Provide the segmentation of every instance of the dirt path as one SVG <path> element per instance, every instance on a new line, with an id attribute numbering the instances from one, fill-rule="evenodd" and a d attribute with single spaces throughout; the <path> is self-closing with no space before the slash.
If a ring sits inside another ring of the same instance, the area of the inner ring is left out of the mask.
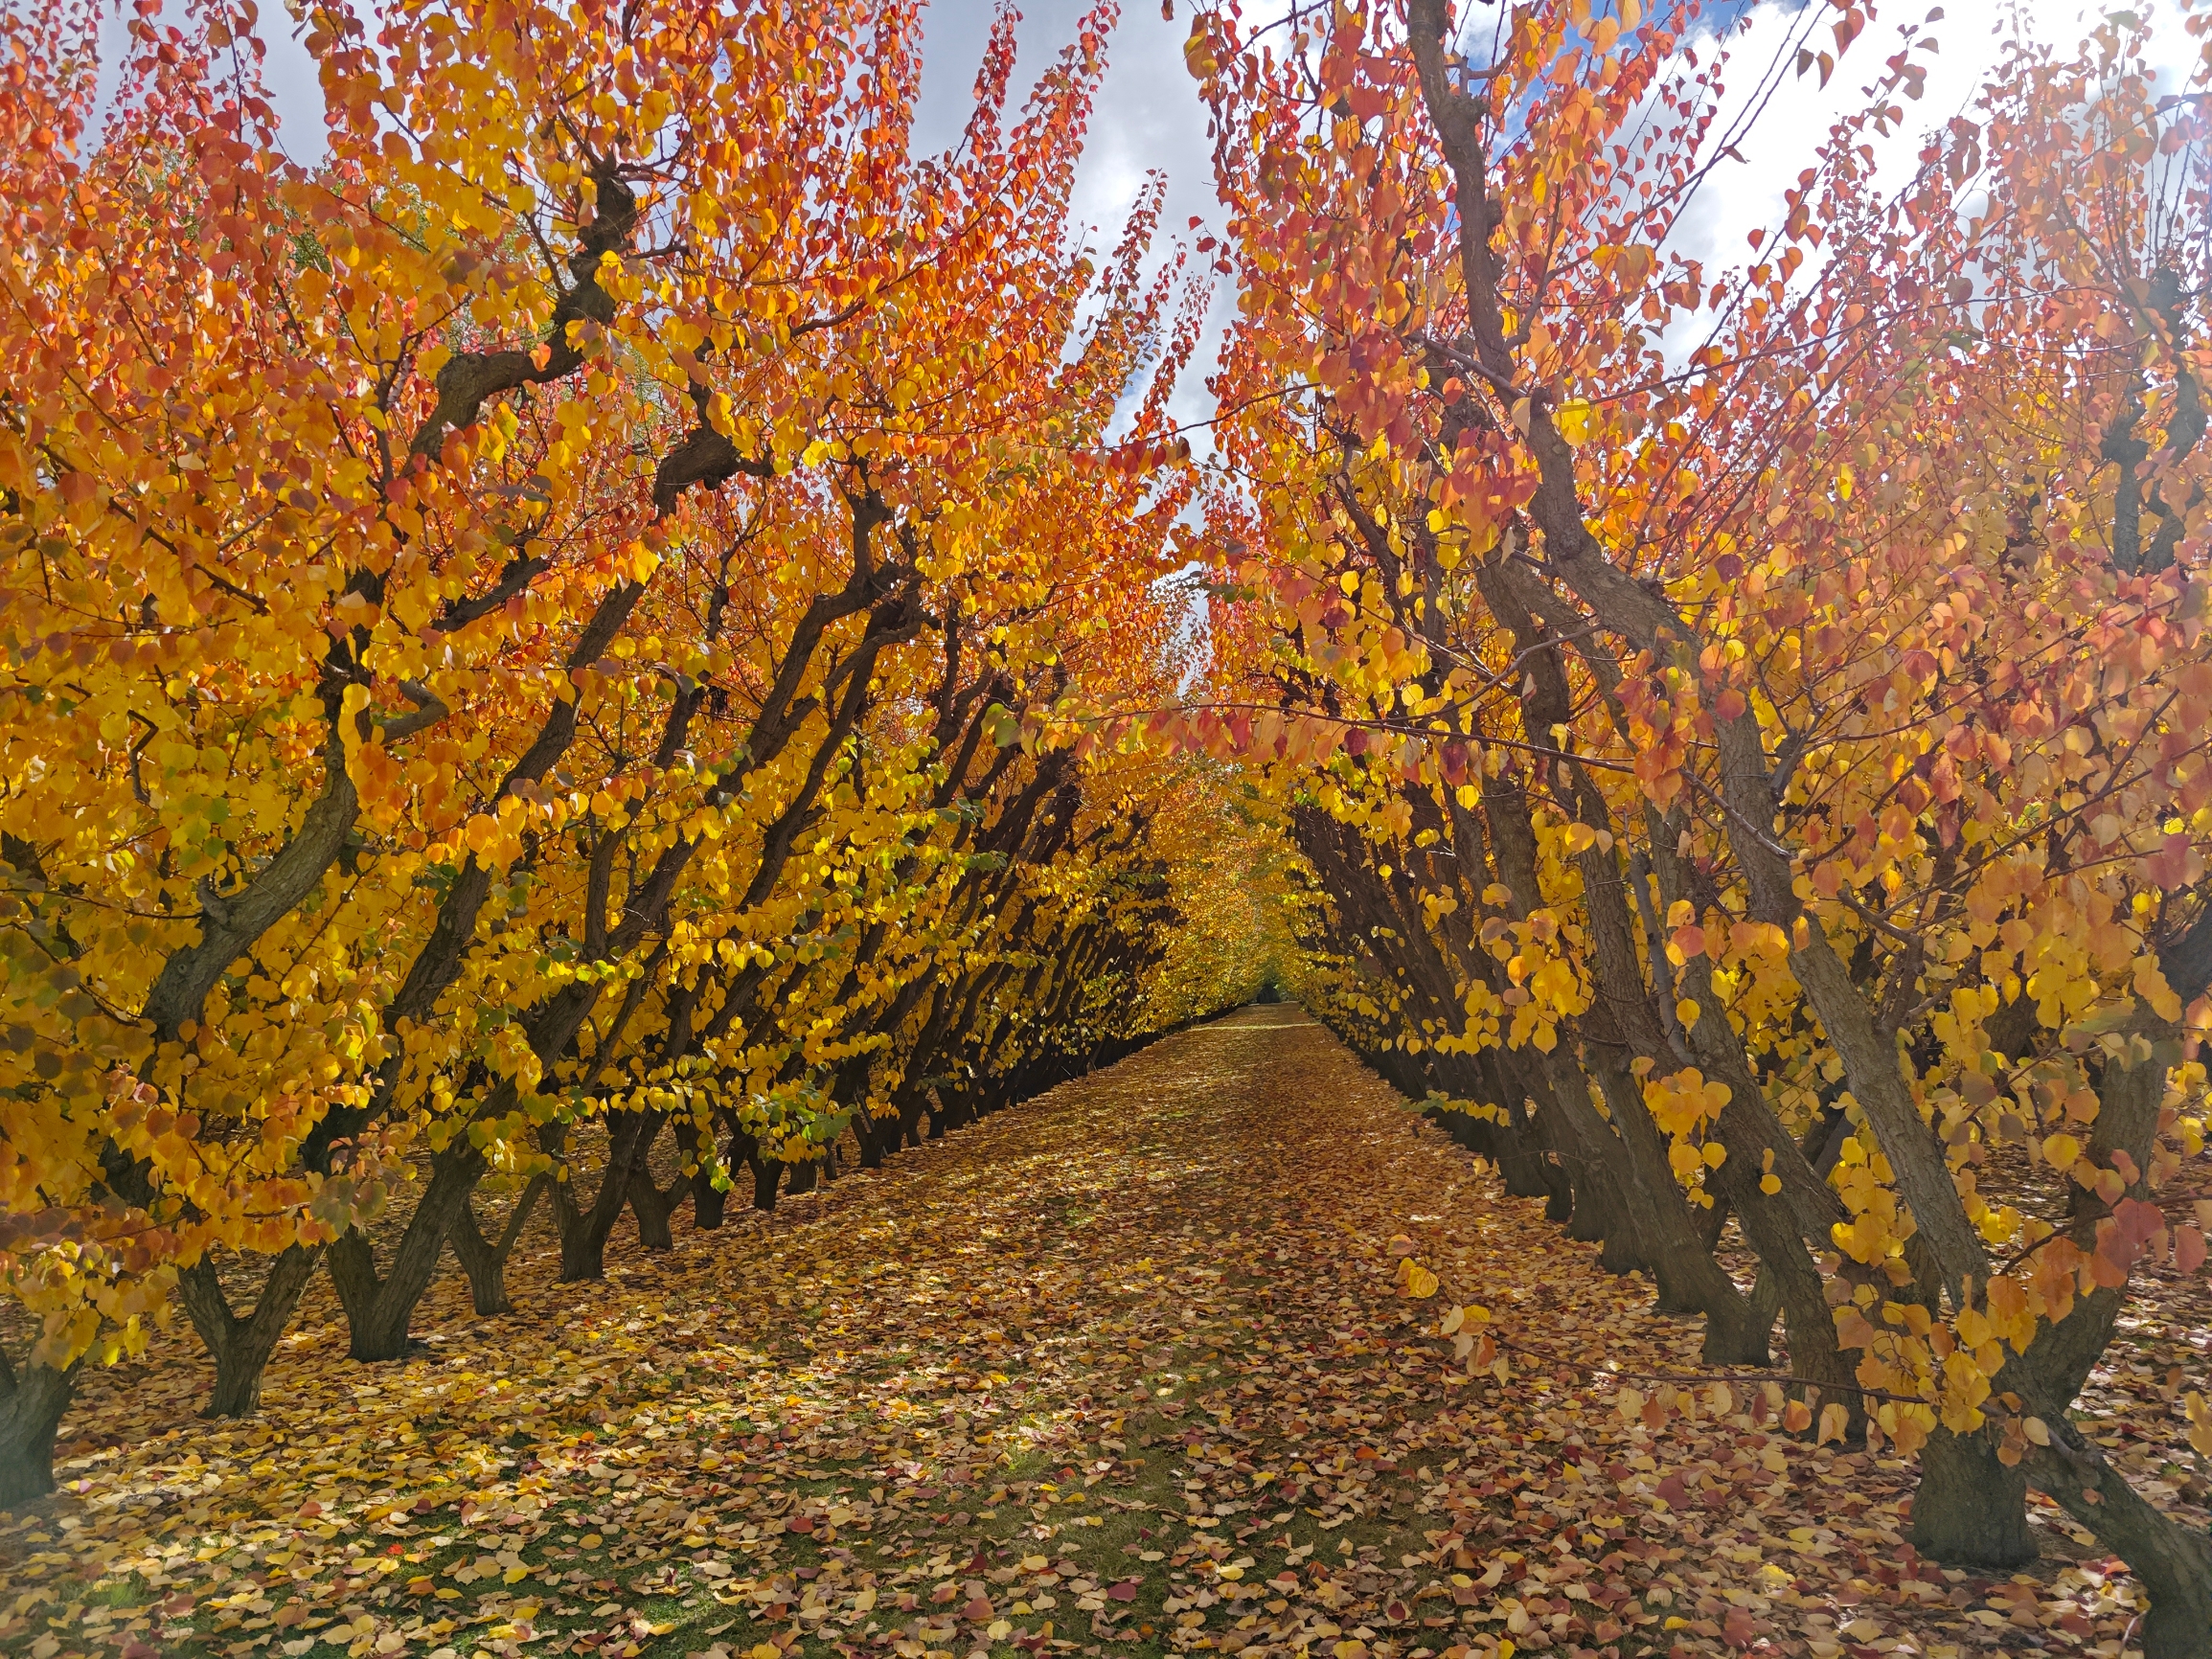
<path id="1" fill-rule="evenodd" d="M 557 1286 L 551 1243 L 526 1244 L 510 1276 L 519 1312 L 477 1321 L 457 1274 L 440 1283 L 419 1322 L 428 1352 L 398 1366 L 351 1365 L 324 1286 L 272 1370 L 262 1420 L 211 1426 L 191 1416 L 207 1375 L 189 1335 L 92 1384 L 58 1502 L 0 1530 L 0 1646 L 30 1654 L 754 1654 L 1156 1653 L 1197 1649 L 1380 1659 L 1519 1651 L 1912 1653 L 2122 1650 L 2128 1581 L 2094 1563 L 2058 1562 L 1998 1586 L 1917 1563 L 1899 1538 L 1906 1469 L 1859 1454 L 1779 1448 L 1747 1415 L 1701 1413 L 1652 1435 L 1616 1415 L 1609 1380 L 1508 1357 L 1508 1379 L 1466 1379 L 1432 1329 L 1440 1307 L 1398 1295 L 1388 1240 L 1409 1233 L 1519 1348 L 1641 1372 L 1695 1369 L 1696 1330 L 1647 1313 L 1640 1285 L 1608 1279 L 1291 1008 L 1258 1007 L 1165 1041 L 1118 1066 L 830 1189 L 650 1257 L 620 1236 L 605 1284 Z"/>

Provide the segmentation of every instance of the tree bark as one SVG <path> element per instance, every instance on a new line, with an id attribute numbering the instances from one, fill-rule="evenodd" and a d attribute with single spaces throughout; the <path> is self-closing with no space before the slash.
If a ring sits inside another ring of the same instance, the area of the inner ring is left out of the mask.
<path id="1" fill-rule="evenodd" d="M 555 1184 L 555 1211 L 560 1242 L 559 1283 L 575 1283 L 604 1279 L 605 1247 L 624 1209 L 632 1202 L 634 1176 L 643 1169 L 666 1115 L 658 1111 L 610 1113 L 607 1119 L 608 1147 L 605 1165 L 589 1208 L 577 1203 L 574 1179 Z M 558 1130 L 546 1136 L 546 1149 L 558 1156 L 566 1157 L 566 1130 Z"/>
<path id="2" fill-rule="evenodd" d="M 694 1222 L 696 1230 L 704 1231 L 717 1230 L 724 1225 L 729 1193 L 727 1189 L 714 1187 L 710 1171 L 703 1170 L 694 1177 Z"/>
<path id="3" fill-rule="evenodd" d="M 674 1211 L 691 1189 L 691 1181 L 681 1175 L 665 1191 L 654 1183 L 649 1170 L 641 1167 L 632 1170 L 628 1190 L 629 1205 L 638 1221 L 641 1246 L 651 1251 L 673 1250 L 673 1239 L 671 1222 Z"/>
<path id="4" fill-rule="evenodd" d="M 2125 1561 L 2150 1593 L 2151 1606 L 2137 1634 L 2146 1659 L 2202 1659 L 2212 1652 L 2212 1536 L 2155 1510 L 2067 1419 L 2045 1419 L 2051 1444 L 2031 1448 L 2019 1468 L 2010 1471 L 2046 1493 Z M 1915 1498 L 1914 1518 L 1919 1519 L 1919 1498 Z"/>
<path id="5" fill-rule="evenodd" d="M 447 1241 L 469 1282 L 474 1311 L 483 1318 L 513 1312 L 513 1303 L 506 1289 L 504 1274 L 513 1250 L 537 1201 L 552 1179 L 544 1174 L 531 1179 L 516 1199 L 496 1241 L 486 1237 L 475 1216 L 472 1202 L 465 1203 L 454 1220 Z"/>
<path id="6" fill-rule="evenodd" d="M 266 1363 L 288 1323 L 322 1254 L 321 1247 L 293 1244 L 274 1259 L 251 1314 L 241 1318 L 233 1312 L 213 1261 L 204 1256 L 179 1275 L 178 1294 L 194 1328 L 216 1362 L 216 1379 L 210 1400 L 200 1414 L 205 1417 L 245 1418 L 259 1410 Z"/>
<path id="7" fill-rule="evenodd" d="M 433 1159 L 433 1174 L 399 1241 L 388 1275 L 379 1276 L 371 1240 L 357 1228 L 348 1228 L 329 1249 L 329 1264 L 349 1326 L 351 1358 L 371 1362 L 399 1359 L 409 1351 L 411 1315 L 432 1282 L 449 1232 L 486 1168 L 483 1155 L 461 1136 Z"/>
<path id="8" fill-rule="evenodd" d="M 677 1117 L 674 1135 L 689 1172 L 681 1177 L 679 1184 L 690 1192 L 693 1203 L 694 1228 L 697 1231 L 716 1230 L 725 1224 L 728 1186 L 717 1187 L 714 1178 L 725 1168 L 719 1155 L 717 1128 L 711 1124 L 703 1128 L 689 1117 Z"/>
<path id="9" fill-rule="evenodd" d="M 81 1358 L 58 1370 L 33 1361 L 18 1375 L 0 1358 L 0 1509 L 13 1509 L 50 1493 L 54 1489 L 53 1453 L 60 1422 L 72 1399 Z"/>
<path id="10" fill-rule="evenodd" d="M 2073 1425 L 2066 1414 L 2109 1343 L 2129 1291 L 2124 1285 L 2100 1288 L 2076 1300 L 2068 1315 L 2039 1333 L 2030 1348 L 1997 1374 L 1996 1387 L 2015 1389 L 2045 1424 L 2051 1443 L 2030 1449 L 2018 1474 L 2055 1500 L 2135 1572 L 2153 1601 L 2140 1634 L 2147 1659 L 2212 1655 L 2212 1538 L 2149 1504 Z M 2103 1165 L 2124 1151 L 2141 1170 L 2149 1166 L 2169 1069 L 2179 1057 L 2172 1027 L 2160 1020 L 2150 1034 L 2158 1039 L 2146 1057 L 2104 1064 L 2095 1082 L 2100 1103 L 2088 1154 Z M 2212 915 L 2159 953 L 2166 979 L 2186 1004 L 2203 992 L 2212 956 Z M 2100 1207 L 2078 1188 L 2072 1195 L 2074 1238 L 2084 1248 L 2093 1247 Z M 2139 1178 L 2129 1190 L 2139 1200 L 2152 1196 L 2147 1179 Z"/>
<path id="11" fill-rule="evenodd" d="M 779 1187 L 787 1168 L 785 1164 L 756 1150 L 747 1157 L 754 1178 L 752 1207 L 758 1211 L 771 1214 L 776 1207 Z"/>
<path id="12" fill-rule="evenodd" d="M 925 1138 L 924 1122 L 927 1109 L 926 1096 L 907 1102 L 902 1107 L 898 1121 L 899 1142 L 894 1150 L 922 1147 Z"/>
<path id="13" fill-rule="evenodd" d="M 1958 1436 L 1939 1426 L 1920 1452 L 1921 1477 L 1913 1498 L 1910 1539 L 1919 1551 L 1948 1565 L 2006 1571 L 2035 1559 L 2038 1554 L 2026 1519 L 2027 1472 L 2023 1466 L 2005 1467 L 1986 1431 Z"/>

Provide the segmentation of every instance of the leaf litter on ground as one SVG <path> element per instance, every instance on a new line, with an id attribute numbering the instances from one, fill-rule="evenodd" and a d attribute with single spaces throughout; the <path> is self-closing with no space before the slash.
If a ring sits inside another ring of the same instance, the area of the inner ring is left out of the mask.
<path id="1" fill-rule="evenodd" d="M 275 1358 L 258 1420 L 200 1420 L 210 1367 L 181 1332 L 87 1383 L 55 1499 L 0 1526 L 0 1648 L 44 1659 L 68 1655 L 712 1655 L 714 1659 L 905 1659 L 1211 1652 L 1333 1659 L 1490 1659 L 1514 1653 L 2122 1654 L 2138 1611 L 2132 1579 L 2046 1508 L 2036 1512 L 2044 1559 L 2016 1575 L 1973 1575 L 1921 1559 L 1906 1541 L 1910 1466 L 1784 1434 L 1704 1389 L 1654 1432 L 1616 1409 L 1628 1381 L 1698 1370 L 1695 1324 L 1653 1314 L 1641 1281 L 1616 1279 L 1436 1130 L 1293 1008 L 1257 1007 L 1187 1033 L 929 1147 L 655 1255 L 619 1239 L 604 1284 L 559 1285 L 551 1239 L 528 1239 L 510 1271 L 518 1312 L 479 1320 L 453 1274 L 420 1312 L 421 1353 L 390 1365 L 354 1364 L 325 1285 Z M 2201 1515 L 2206 1493 L 2176 1398 L 2203 1376 L 2212 1318 L 2198 1286 L 2155 1281 L 2096 1382 L 2113 1453 L 2158 1502 Z M 1401 1296 L 1390 1240 L 1404 1235 L 1485 1304 L 1509 1354 L 1501 1375 L 1465 1375 L 1429 1303 Z"/>

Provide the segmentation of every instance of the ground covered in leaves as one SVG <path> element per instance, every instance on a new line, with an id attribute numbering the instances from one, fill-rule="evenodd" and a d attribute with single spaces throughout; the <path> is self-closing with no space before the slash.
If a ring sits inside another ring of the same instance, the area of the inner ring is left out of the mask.
<path id="1" fill-rule="evenodd" d="M 511 1273 L 518 1312 L 478 1321 L 456 1274 L 423 1307 L 421 1356 L 385 1367 L 353 1364 L 324 1286 L 272 1367 L 262 1417 L 239 1425 L 196 1420 L 209 1374 L 188 1334 L 92 1381 L 70 1425 L 58 1498 L 0 1527 L 0 1649 L 34 1655 L 581 1654 L 915 1659 L 1211 1652 L 1335 1659 L 1478 1659 L 1522 1653 L 2121 1653 L 2136 1609 L 2125 1571 L 2059 1530 L 2037 1569 L 1993 1582 L 1919 1560 L 1902 1537 L 1910 1468 L 1893 1460 L 1774 1440 L 1747 1415 L 1702 1412 L 1650 1432 L 1613 1410 L 1616 1377 L 1697 1370 L 1694 1327 L 1650 1314 L 1640 1284 L 1611 1280 L 1292 1009 L 1253 1007 L 861 1176 L 650 1256 L 619 1239 L 604 1284 L 557 1286 L 550 1241 L 527 1242 Z M 2172 1398 L 2181 1374 L 2202 1385 L 2210 1321 L 2173 1285 L 2174 1307 L 2130 1329 L 2104 1382 L 2115 1450 L 2164 1502 L 2201 1503 Z M 1506 1377 L 1467 1380 L 1432 1329 L 1437 1307 L 1397 1294 L 1388 1240 L 1406 1233 L 1490 1311 L 1510 1351 Z"/>

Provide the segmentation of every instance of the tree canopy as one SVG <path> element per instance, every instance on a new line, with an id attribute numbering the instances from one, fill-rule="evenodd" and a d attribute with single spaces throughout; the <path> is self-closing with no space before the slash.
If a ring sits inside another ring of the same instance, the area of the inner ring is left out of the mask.
<path id="1" fill-rule="evenodd" d="M 97 5 L 6 15 L 0 263 L 0 1261 L 22 1337 L 0 1376 L 0 1502 L 36 1498 L 82 1368 L 137 1353 L 181 1311 L 217 1362 L 211 1413 L 242 1416 L 312 1275 L 329 1272 L 357 1361 L 395 1360 L 448 1252 L 484 1313 L 506 1307 L 505 1260 L 541 1207 L 567 1281 L 600 1278 L 612 1233 L 720 1227 L 732 1191 L 764 1209 L 1283 983 L 1359 1056 L 1669 1311 L 1701 1318 L 1706 1376 L 1752 1387 L 1790 1431 L 1919 1458 L 1914 1541 L 1939 1560 L 2019 1562 L 2032 1487 L 2124 1559 L 2150 1592 L 2149 1653 L 2205 1651 L 2212 1542 L 2137 1489 L 2070 1413 L 2143 1284 L 2206 1261 L 2203 1025 L 2212 1017 L 2212 654 L 2206 565 L 2206 14 L 2111 14 L 2076 47 L 2018 34 L 1971 110 L 1938 120 L 1917 106 L 1936 16 L 1896 28 L 1864 5 L 1800 8 L 1781 59 L 1738 66 L 1746 12 L 1623 0 L 1185 10 L 1225 238 L 1165 236 L 1156 178 L 1104 240 L 1070 216 L 1116 11 L 1105 3 L 1018 94 L 1014 12 L 998 12 L 955 146 L 917 142 L 924 13 L 917 0 L 311 3 L 300 14 L 327 114 L 319 159 L 289 160 L 263 85 L 251 0 L 137 6 L 103 83 Z M 1735 74 L 1871 77 L 1743 255 L 1692 257 L 1684 227 L 1750 132 L 1720 115 Z M 1215 293 L 1234 295 L 1201 433 L 1170 414 L 1206 352 Z M 1511 1381 L 1456 1281 L 1439 1321 L 1471 1373 Z M 1662 1420 L 1681 1379 L 1622 1377 L 1620 1411 Z M 2201 1377 L 2174 1404 L 2212 1458 Z M 1404 1293 L 1446 1290 L 1408 1239 Z"/>

